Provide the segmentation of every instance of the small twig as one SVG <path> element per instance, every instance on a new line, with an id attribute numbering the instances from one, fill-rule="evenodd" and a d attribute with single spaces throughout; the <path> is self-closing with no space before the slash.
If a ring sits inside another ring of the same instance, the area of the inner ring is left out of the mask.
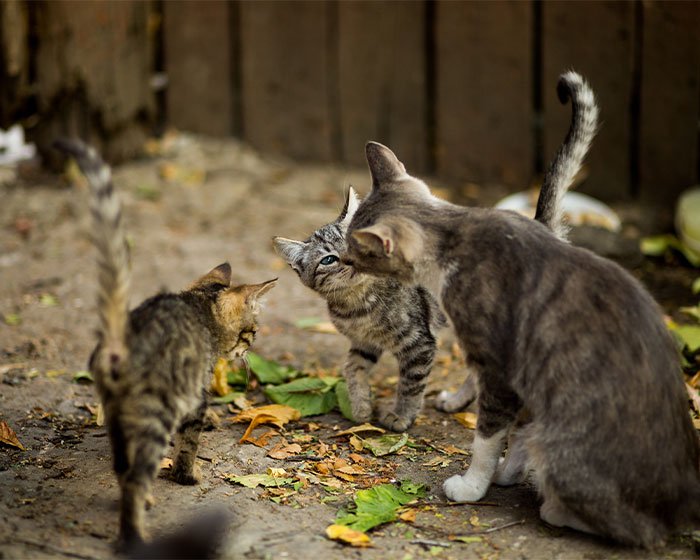
<path id="1" fill-rule="evenodd" d="M 446 543 L 438 541 L 429 540 L 423 539 L 415 539 L 411 541 L 410 540 L 410 544 L 414 544 L 421 545 L 427 547 L 431 547 L 435 546 L 439 547 L 448 548 L 452 546 L 451 543 Z"/>
<path id="2" fill-rule="evenodd" d="M 511 522 L 498 526 L 470 533 L 475 535 L 492 533 L 500 530 L 514 526 L 520 525 L 525 523 L 525 519 L 522 519 L 517 521 Z"/>

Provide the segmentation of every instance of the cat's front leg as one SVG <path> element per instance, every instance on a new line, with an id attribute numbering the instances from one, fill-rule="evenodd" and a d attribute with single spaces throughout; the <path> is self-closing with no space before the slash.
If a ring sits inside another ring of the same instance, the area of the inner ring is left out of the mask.
<path id="1" fill-rule="evenodd" d="M 423 399 L 428 377 L 432 368 L 436 351 L 435 338 L 427 337 L 403 349 L 396 355 L 399 362 L 399 381 L 393 410 L 382 413 L 379 418 L 380 424 L 389 429 L 396 432 L 406 431 L 413 423 L 423 404 Z"/>
<path id="2" fill-rule="evenodd" d="M 381 354 L 381 350 L 353 345 L 349 352 L 342 372 L 347 384 L 353 418 L 355 422 L 360 423 L 370 422 L 372 416 L 371 390 L 369 380 L 369 373 L 371 369 L 377 362 Z"/>
<path id="3" fill-rule="evenodd" d="M 479 398 L 479 410 L 476 433 L 471 451 L 472 461 L 466 473 L 462 475 L 456 475 L 446 480 L 443 485 L 443 489 L 447 497 L 454 501 L 478 501 L 485 495 L 496 472 L 509 429 L 516 417 L 519 406 L 519 399 L 514 393 L 506 388 L 501 388 L 497 391 L 492 392 L 492 388 L 488 387 L 481 391 Z"/>
<path id="4" fill-rule="evenodd" d="M 206 401 L 203 401 L 196 411 L 186 416 L 181 423 L 177 430 L 175 437 L 175 457 L 172 470 L 172 479 L 176 482 L 183 485 L 191 485 L 198 484 L 201 480 L 201 472 L 196 462 L 196 458 L 200 435 L 202 431 L 206 414 L 207 406 Z"/>

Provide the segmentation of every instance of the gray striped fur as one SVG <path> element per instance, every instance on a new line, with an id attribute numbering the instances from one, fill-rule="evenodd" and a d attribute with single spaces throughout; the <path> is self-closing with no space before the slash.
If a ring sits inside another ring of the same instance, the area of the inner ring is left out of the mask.
<path id="1" fill-rule="evenodd" d="M 171 435 L 175 431 L 175 452 L 171 477 L 180 484 L 197 484 L 200 476 L 195 460 L 207 402 L 206 392 L 215 360 L 220 356 L 240 356 L 249 348 L 257 329 L 258 298 L 274 286 L 275 280 L 255 285 L 231 286 L 231 266 L 227 263 L 218 266 L 180 293 L 163 293 L 148 299 L 131 312 L 127 312 L 128 261 L 119 201 L 112 187 L 110 170 L 95 151 L 79 141 L 63 141 L 57 142 L 57 147 L 73 155 L 90 184 L 92 194 L 93 236 L 98 253 L 99 274 L 98 309 L 100 320 L 97 345 L 92 354 L 89 365 L 103 406 L 112 449 L 113 464 L 121 489 L 119 549 L 123 551 L 138 550 L 145 538 L 144 520 L 145 504 Z"/>

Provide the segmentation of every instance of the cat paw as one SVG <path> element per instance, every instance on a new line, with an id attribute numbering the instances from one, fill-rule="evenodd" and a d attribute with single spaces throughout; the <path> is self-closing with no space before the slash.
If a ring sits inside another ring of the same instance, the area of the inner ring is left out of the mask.
<path id="1" fill-rule="evenodd" d="M 351 402 L 352 417 L 354 421 L 359 424 L 366 423 L 371 421 L 373 412 L 372 405 L 370 401 Z"/>
<path id="2" fill-rule="evenodd" d="M 451 413 L 459 411 L 466 407 L 473 401 L 475 396 L 471 394 L 467 394 L 463 391 L 455 391 L 455 392 L 444 390 L 439 393 L 435 399 L 434 405 L 436 409 L 445 412 Z"/>
<path id="3" fill-rule="evenodd" d="M 174 467 L 171 475 L 173 480 L 177 483 L 183 485 L 195 485 L 200 483 L 202 478 L 201 470 L 198 465 L 194 464 L 190 471 L 183 468 L 177 469 L 179 468 Z"/>
<path id="4" fill-rule="evenodd" d="M 443 490 L 448 499 L 457 502 L 470 502 L 480 500 L 485 494 L 487 490 L 470 483 L 466 476 L 459 475 L 455 475 L 447 479 L 443 484 Z"/>
<path id="5" fill-rule="evenodd" d="M 508 462 L 508 458 L 501 457 L 492 482 L 500 486 L 511 486 L 522 482 L 525 478 L 523 469 L 519 465 L 513 466 L 512 461 Z"/>
<path id="6" fill-rule="evenodd" d="M 402 416 L 393 411 L 388 411 L 381 414 L 378 419 L 378 423 L 382 426 L 394 432 L 405 432 L 410 428 L 413 423 L 414 419 Z"/>

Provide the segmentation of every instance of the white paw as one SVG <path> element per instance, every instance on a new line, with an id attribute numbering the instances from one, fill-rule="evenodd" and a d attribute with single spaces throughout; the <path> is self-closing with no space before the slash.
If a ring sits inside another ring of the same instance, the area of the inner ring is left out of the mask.
<path id="1" fill-rule="evenodd" d="M 458 398 L 458 393 L 444 390 L 437 395 L 435 402 L 435 407 L 439 410 L 446 412 L 455 412 L 461 408 L 461 404 Z"/>
<path id="2" fill-rule="evenodd" d="M 521 471 L 514 469 L 509 469 L 505 458 L 501 457 L 493 479 L 494 483 L 500 486 L 510 486 L 515 484 L 520 481 Z"/>
<path id="3" fill-rule="evenodd" d="M 480 485 L 474 485 L 467 476 L 455 475 L 447 479 L 443 484 L 443 490 L 448 498 L 453 501 L 460 502 L 468 502 L 480 500 L 485 494 L 488 487 L 484 488 Z"/>

